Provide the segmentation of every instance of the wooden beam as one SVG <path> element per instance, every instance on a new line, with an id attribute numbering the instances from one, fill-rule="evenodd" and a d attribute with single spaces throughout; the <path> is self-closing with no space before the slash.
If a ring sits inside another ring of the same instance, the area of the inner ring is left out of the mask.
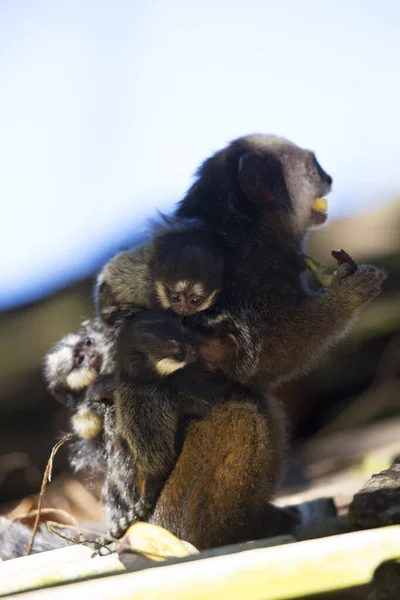
<path id="1" fill-rule="evenodd" d="M 286 600 L 318 593 L 335 591 L 365 584 L 371 581 L 374 571 L 383 561 L 397 558 L 400 553 L 400 525 L 372 530 L 345 534 L 326 538 L 246 551 L 241 553 L 205 559 L 194 560 L 192 556 L 189 563 L 183 559 L 181 563 L 114 575 L 36 591 L 19 595 L 17 600 L 69 600 L 75 597 L 102 600 L 205 600 L 244 600 Z"/>

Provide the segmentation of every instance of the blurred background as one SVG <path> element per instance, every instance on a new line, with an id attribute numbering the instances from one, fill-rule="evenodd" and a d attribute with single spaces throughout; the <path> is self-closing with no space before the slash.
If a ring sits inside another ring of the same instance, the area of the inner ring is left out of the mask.
<path id="1" fill-rule="evenodd" d="M 179 0 L 136 2 L 125 0 L 18 1 L 3 0 L 0 5 L 0 193 L 2 213 L 0 244 L 0 509 L 4 512 L 39 490 L 42 473 L 53 444 L 68 427 L 68 414 L 47 394 L 42 378 L 42 358 L 52 344 L 92 314 L 93 275 L 113 254 L 138 242 L 156 209 L 169 211 L 191 183 L 193 174 L 203 159 L 235 137 L 254 132 L 277 133 L 316 151 L 322 165 L 334 178 L 334 189 L 329 198 L 330 226 L 310 236 L 308 254 L 331 265 L 330 250 L 344 248 L 358 261 L 384 266 L 390 274 L 382 295 L 364 311 L 355 329 L 311 375 L 284 386 L 278 393 L 288 409 L 295 458 L 289 464 L 286 493 L 339 482 L 341 494 L 347 481 L 364 481 L 372 470 L 382 468 L 400 451 L 400 165 L 400 98 L 398 25 L 400 5 L 396 0 L 373 1 L 264 0 L 202 0 L 201 4 Z M 93 519 L 98 513 L 96 481 L 84 486 L 67 472 L 65 447 L 58 454 L 54 469 L 59 475 L 49 492 L 48 503 Z"/>

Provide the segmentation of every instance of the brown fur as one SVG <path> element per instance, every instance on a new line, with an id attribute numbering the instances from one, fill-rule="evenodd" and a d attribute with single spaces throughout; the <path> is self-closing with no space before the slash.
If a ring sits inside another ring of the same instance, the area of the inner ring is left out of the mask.
<path id="1" fill-rule="evenodd" d="M 264 413 L 251 398 L 234 401 L 215 407 L 209 416 L 201 420 L 192 422 L 188 428 L 183 447 L 174 469 L 163 489 L 151 522 L 167 528 L 179 537 L 193 544 L 200 549 L 262 537 L 286 530 L 290 530 L 294 523 L 285 512 L 267 503 L 275 493 L 281 474 L 284 450 L 284 440 L 282 412 L 273 397 L 264 398 Z"/>
<path id="2" fill-rule="evenodd" d="M 291 318 L 281 322 L 279 328 L 273 332 L 265 347 L 261 363 L 263 378 L 267 377 L 268 381 L 278 381 L 286 378 L 288 374 L 294 371 L 298 373 L 306 372 L 320 357 L 323 352 L 331 347 L 349 331 L 364 304 L 378 294 L 385 274 L 367 266 L 361 266 L 356 274 L 350 274 L 348 265 L 343 265 L 338 272 L 326 294 L 308 299 L 292 313 Z"/>
<path id="3" fill-rule="evenodd" d="M 253 381 L 276 383 L 297 374 L 307 372 L 323 353 L 344 337 L 355 321 L 362 307 L 379 293 L 386 273 L 362 264 L 356 273 L 351 273 L 348 265 L 344 264 L 339 269 L 326 293 L 306 298 L 301 304 L 292 309 L 288 319 L 288 309 L 282 297 L 269 296 L 267 313 L 275 315 L 269 330 L 269 336 L 264 341 L 258 371 Z M 230 373 L 231 369 L 230 365 L 235 363 L 242 344 L 246 349 L 246 342 L 231 336 L 223 338 L 199 337 L 200 355 L 205 361 Z"/>
<path id="4" fill-rule="evenodd" d="M 200 348 L 200 356 L 205 363 L 209 364 L 211 369 L 212 367 L 223 363 L 232 357 L 235 348 L 233 340 L 226 338 L 222 338 L 200 335 L 197 336 Z"/>

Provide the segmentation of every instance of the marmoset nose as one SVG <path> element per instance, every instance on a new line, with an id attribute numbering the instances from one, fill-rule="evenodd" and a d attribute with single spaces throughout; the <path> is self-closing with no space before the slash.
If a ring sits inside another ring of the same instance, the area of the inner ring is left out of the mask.
<path id="1" fill-rule="evenodd" d="M 327 184 L 327 185 L 331 186 L 333 181 L 332 177 L 322 168 L 320 164 L 316 160 L 316 165 L 318 174 L 321 180 Z"/>
<path id="2" fill-rule="evenodd" d="M 176 305 L 175 306 L 175 311 L 179 314 L 187 315 L 190 308 L 185 300 L 185 299 L 182 298 L 180 302 Z"/>
<path id="3" fill-rule="evenodd" d="M 94 352 L 93 353 L 89 353 L 89 363 L 90 367 L 95 369 L 99 371 L 101 367 L 102 360 L 101 356 L 98 353 Z"/>

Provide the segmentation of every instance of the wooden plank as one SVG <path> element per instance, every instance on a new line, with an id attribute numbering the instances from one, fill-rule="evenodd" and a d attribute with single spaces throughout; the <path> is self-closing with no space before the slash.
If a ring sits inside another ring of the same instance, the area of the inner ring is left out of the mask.
<path id="1" fill-rule="evenodd" d="M 124 569 L 116 554 L 100 557 L 91 558 L 93 551 L 83 546 L 76 545 L 68 547 L 2 562 L 0 566 L 0 595 L 6 595 L 31 588 L 36 588 L 51 584 L 74 580 L 80 578 Z"/>
<path id="2" fill-rule="evenodd" d="M 4 573 L 8 572 L 12 572 L 30 569 L 35 569 L 50 565 L 53 563 L 58 564 L 90 559 L 93 553 L 93 550 L 83 545 L 73 545 L 62 548 L 21 557 L 5 561 L 0 566 L 0 581 L 2 578 Z"/>
<path id="3" fill-rule="evenodd" d="M 69 600 L 74 597 L 92 597 L 98 600 L 201 600 L 208 599 L 229 600 L 282 600 L 342 589 L 367 583 L 371 580 L 375 569 L 385 560 L 394 559 L 400 554 L 400 525 L 380 529 L 344 534 L 324 539 L 312 540 L 200 560 L 183 561 L 179 564 L 148 569 L 137 572 L 128 572 L 99 579 L 83 581 L 55 588 L 45 589 L 19 595 L 18 600 Z"/>

